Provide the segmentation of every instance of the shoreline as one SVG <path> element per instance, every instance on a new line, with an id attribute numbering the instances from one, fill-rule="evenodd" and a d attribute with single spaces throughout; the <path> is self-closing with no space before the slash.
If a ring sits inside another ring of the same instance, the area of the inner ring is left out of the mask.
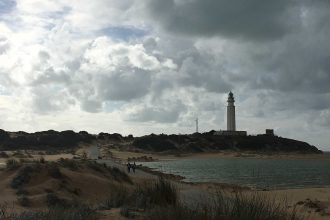
<path id="1" fill-rule="evenodd" d="M 278 159 L 299 160 L 330 160 L 330 153 L 318 154 L 310 154 L 292 153 L 278 152 L 274 153 L 258 152 L 242 152 L 226 151 L 194 153 L 184 153 L 180 154 L 166 153 L 144 152 L 121 151 L 117 150 L 111 150 L 112 157 L 116 159 L 126 161 L 129 159 L 132 161 L 141 162 L 169 161 L 175 160 L 186 159 L 213 159 L 211 158 L 220 159 L 265 159 L 274 160 Z M 138 160 L 141 158 L 149 158 L 149 160 Z"/>
<path id="2" fill-rule="evenodd" d="M 292 190 L 315 189 L 330 189 L 330 183 L 327 185 L 308 185 L 300 186 L 302 185 L 292 186 L 274 186 L 260 187 L 252 186 L 236 183 L 230 183 L 214 181 L 193 181 L 189 180 L 184 176 L 177 174 L 169 173 L 153 168 L 146 166 L 150 162 L 168 162 L 180 160 L 191 159 L 217 159 L 215 158 L 224 159 L 245 159 L 280 160 L 315 160 L 320 159 L 320 155 L 308 154 L 301 155 L 293 154 L 281 154 L 270 157 L 268 155 L 264 155 L 248 154 L 243 157 L 239 157 L 231 152 L 212 153 L 208 153 L 186 154 L 179 157 L 173 155 L 153 154 L 147 154 L 139 152 L 131 152 L 121 151 L 121 157 L 118 157 L 118 151 L 114 151 L 112 156 L 113 156 L 115 160 L 123 162 L 126 159 L 122 155 L 130 156 L 134 155 L 139 156 L 143 155 L 143 157 L 151 157 L 154 159 L 151 161 L 142 161 L 136 160 L 136 162 L 141 162 L 144 164 L 139 164 L 137 168 L 154 175 L 163 177 L 183 184 L 194 185 L 212 185 L 225 186 L 228 188 L 233 188 L 235 187 L 242 188 L 253 191 L 273 191 Z M 322 155 L 322 158 L 326 160 L 330 160 L 330 154 L 326 155 Z"/>
<path id="3" fill-rule="evenodd" d="M 167 173 L 142 165 L 138 165 L 138 169 L 143 170 L 141 171 L 147 172 L 154 175 L 175 181 L 179 183 L 198 186 L 199 185 L 212 185 L 225 186 L 229 188 L 232 187 L 236 187 L 253 191 L 269 191 L 290 190 L 311 189 L 320 189 L 324 188 L 326 189 L 330 188 L 330 184 L 328 185 L 317 185 L 303 186 L 273 187 L 254 187 L 241 184 L 218 182 L 214 181 L 214 182 L 209 181 L 203 182 L 202 181 L 198 182 L 189 181 L 185 181 L 186 177 L 176 174 Z"/>
<path id="4" fill-rule="evenodd" d="M 129 174 L 135 181 L 140 183 L 155 180 L 158 176 L 162 176 L 172 182 L 177 188 L 181 196 L 182 195 L 209 195 L 206 193 L 215 193 L 220 191 L 224 191 L 230 195 L 235 195 L 235 193 L 241 193 L 248 196 L 256 193 L 271 199 L 275 199 L 280 202 L 287 201 L 288 206 L 293 207 L 298 204 L 298 207 L 302 209 L 302 213 L 308 215 L 311 213 L 313 217 L 310 219 L 324 220 L 328 218 L 330 213 L 328 211 L 330 207 L 330 186 L 324 186 L 316 187 L 312 186 L 302 187 L 267 188 L 267 189 L 248 187 L 243 185 L 237 184 L 214 182 L 186 182 L 183 177 L 179 175 L 169 174 L 160 171 L 154 170 L 152 168 L 142 167 L 138 166 L 137 172 L 133 174 Z M 115 166 L 124 171 L 126 171 L 125 160 L 121 160 L 117 158 L 108 158 L 109 162 L 114 164 L 109 166 Z M 326 214 L 324 216 L 314 208 L 308 207 L 309 204 L 325 207 L 321 210 Z M 54 155 L 51 159 L 59 158 L 59 155 Z M 194 157 L 188 157 L 189 158 L 199 158 L 200 155 L 194 155 Z M 202 158 L 210 158 L 204 153 Z M 186 159 L 187 157 L 178 157 L 175 159 Z M 163 157 L 160 159 L 165 159 L 170 157 Z"/>

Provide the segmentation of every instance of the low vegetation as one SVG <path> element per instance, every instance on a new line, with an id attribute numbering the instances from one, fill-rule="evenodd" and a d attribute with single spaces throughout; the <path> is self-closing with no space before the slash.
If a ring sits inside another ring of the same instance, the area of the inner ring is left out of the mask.
<path id="1" fill-rule="evenodd" d="M 49 210 L 45 211 L 41 211 L 23 212 L 19 214 L 12 213 L 8 212 L 8 208 L 4 206 L 0 206 L 0 219 L 11 220 L 94 220 L 98 219 L 97 215 L 95 210 L 87 206 L 81 204 L 76 206 L 66 207 L 58 206 L 49 208 Z"/>
<path id="2" fill-rule="evenodd" d="M 298 220 L 303 219 L 298 216 L 295 207 L 289 212 L 285 203 L 280 203 L 256 193 L 252 195 L 244 195 L 236 192 L 234 196 L 226 196 L 223 192 L 219 192 L 213 199 L 204 204 L 197 204 L 193 206 L 189 206 L 182 203 L 179 203 L 175 205 L 167 206 L 159 206 L 153 209 L 149 210 L 146 219 L 169 220 L 175 219 L 186 220 L 243 220 L 247 219 L 252 220 Z"/>
<path id="3" fill-rule="evenodd" d="M 33 163 L 35 164 L 26 165 L 24 166 L 18 171 L 16 176 L 12 179 L 11 184 L 10 184 L 12 188 L 17 189 L 21 188 L 26 184 L 28 184 L 30 180 L 33 173 L 38 172 L 40 168 L 39 164 Z"/>
<path id="4" fill-rule="evenodd" d="M 178 191 L 175 186 L 163 178 L 159 178 L 157 181 L 150 183 L 138 186 L 131 192 L 122 188 L 116 193 L 111 195 L 110 199 L 102 205 L 103 209 L 109 209 L 117 207 L 121 207 L 120 213 L 125 217 L 133 218 L 135 214 L 143 209 L 142 219 L 153 220 L 153 219 L 162 220 L 243 220 L 247 219 L 252 220 L 300 220 L 295 208 L 288 211 L 287 206 L 285 202 L 278 202 L 274 199 L 263 196 L 257 193 L 250 195 L 246 195 L 237 192 L 233 194 L 228 195 L 220 191 L 211 199 L 204 203 L 194 203 L 194 205 L 188 205 L 179 200 Z"/>
<path id="5" fill-rule="evenodd" d="M 62 159 L 56 162 L 36 161 L 25 163 L 7 160 L 7 168 L 11 173 L 13 169 L 17 169 L 16 175 L 12 178 L 11 187 L 16 190 L 18 204 L 24 207 L 32 207 L 27 186 L 33 176 L 41 172 L 45 173 L 57 183 L 59 187 L 58 189 L 45 189 L 45 204 L 47 204 L 47 211 L 24 212 L 19 214 L 14 214 L 8 211 L 4 206 L 0 206 L 0 219 L 17 220 L 52 219 L 50 220 L 64 219 L 62 220 L 98 219 L 97 213 L 101 210 L 109 210 L 113 208 L 120 208 L 120 213 L 123 217 L 143 219 L 172 220 L 274 220 L 300 220 L 295 207 L 288 209 L 286 203 L 275 200 L 257 193 L 244 194 L 239 192 L 227 193 L 220 191 L 214 194 L 210 199 L 190 202 L 180 200 L 180 194 L 175 184 L 161 177 L 156 180 L 138 184 L 134 184 L 128 175 L 117 168 L 101 164 L 86 160 L 79 161 L 66 159 Z M 79 200 L 80 194 L 84 193 L 83 189 L 79 189 L 69 185 L 70 179 L 66 177 L 63 169 L 68 169 L 77 171 L 82 170 L 94 170 L 98 175 L 113 179 L 116 184 L 111 185 L 111 191 L 108 198 L 98 204 L 94 204 L 92 207 L 82 204 L 83 200 Z M 69 193 L 65 198 L 60 196 L 64 192 Z"/>
<path id="6" fill-rule="evenodd" d="M 286 152 L 309 153 L 323 153 L 319 150 L 316 147 L 301 141 L 268 135 L 244 136 L 228 136 L 214 135 L 214 131 L 203 133 L 196 133 L 189 135 L 169 135 L 163 134 L 157 135 L 153 134 L 135 138 L 134 137 L 133 146 L 144 151 L 159 152 L 183 153 L 192 152 L 199 152 L 223 150 L 247 151 L 270 152 Z"/>
<path id="7" fill-rule="evenodd" d="M 6 162 L 6 168 L 9 170 L 14 170 L 20 167 L 21 165 L 20 161 L 18 161 L 14 159 L 8 159 Z"/>

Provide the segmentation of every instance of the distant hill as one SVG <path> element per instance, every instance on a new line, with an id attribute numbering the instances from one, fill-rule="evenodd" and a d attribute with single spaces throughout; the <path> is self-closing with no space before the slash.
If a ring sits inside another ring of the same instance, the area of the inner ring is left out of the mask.
<path id="1" fill-rule="evenodd" d="M 93 135 L 92 135 L 84 131 L 77 133 L 73 131 L 69 130 L 60 132 L 52 130 L 45 131 L 32 133 L 22 132 L 24 131 L 14 132 L 7 132 L 0 129 L 0 150 L 9 150 L 32 149 L 42 150 L 55 149 L 64 149 L 77 147 L 79 143 L 90 143 L 97 138 Z"/>
<path id="2" fill-rule="evenodd" d="M 125 137 L 117 133 L 112 134 L 104 133 L 100 133 L 97 135 L 89 134 L 85 130 L 77 133 L 71 130 L 58 132 L 53 130 L 31 133 L 21 132 L 8 132 L 0 129 L 0 150 L 22 150 L 26 149 L 45 150 L 52 150 L 73 149 L 77 147 L 81 144 L 94 144 L 98 143 L 112 147 L 132 150 L 136 149 L 144 151 L 155 152 L 185 153 L 192 152 L 212 152 L 222 150 L 247 151 L 280 152 L 315 153 L 323 153 L 316 147 L 301 141 L 268 135 L 246 136 L 222 136 L 214 135 L 214 131 L 203 133 L 198 133 L 187 135 L 167 135 L 163 134 L 157 135 L 153 134 L 140 137 L 134 137 L 131 135 Z"/>
<path id="3" fill-rule="evenodd" d="M 152 134 L 134 139 L 133 145 L 138 148 L 149 151 L 153 151 L 160 152 L 164 151 L 181 152 L 207 152 L 223 150 L 248 151 L 280 152 L 314 153 L 323 153 L 315 147 L 305 142 L 274 136 L 267 135 L 247 136 L 223 136 L 213 135 L 213 132 L 209 132 L 201 134 L 197 133 L 190 135 L 164 135 L 166 134 L 156 135 Z"/>

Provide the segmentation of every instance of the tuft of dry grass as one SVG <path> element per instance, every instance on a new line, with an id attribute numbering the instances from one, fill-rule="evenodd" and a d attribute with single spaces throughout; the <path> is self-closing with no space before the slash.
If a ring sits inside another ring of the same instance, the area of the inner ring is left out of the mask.
<path id="1" fill-rule="evenodd" d="M 7 170 L 15 170 L 19 168 L 20 166 L 21 168 L 22 163 L 15 159 L 8 159 L 6 162 L 6 166 Z"/>
<path id="2" fill-rule="evenodd" d="M 159 206 L 149 210 L 146 219 L 169 220 L 300 220 L 303 218 L 297 215 L 297 211 L 295 207 L 290 211 L 288 211 L 287 206 L 285 202 L 278 202 L 274 199 L 263 196 L 261 194 L 255 193 L 251 195 L 244 195 L 241 193 L 236 193 L 233 197 L 225 195 L 223 192 L 219 191 L 215 197 L 215 198 L 209 201 L 205 204 L 199 204 L 197 203 L 195 207 L 189 207 L 181 203 L 169 206 Z"/>
<path id="3" fill-rule="evenodd" d="M 67 207 L 63 207 L 59 206 L 53 207 L 46 211 L 28 211 L 18 214 L 12 213 L 14 214 L 9 214 L 6 207 L 0 207 L 0 219 L 13 220 L 94 220 L 98 219 L 97 216 L 96 211 L 88 206 L 82 205 L 80 204 L 76 206 Z"/>

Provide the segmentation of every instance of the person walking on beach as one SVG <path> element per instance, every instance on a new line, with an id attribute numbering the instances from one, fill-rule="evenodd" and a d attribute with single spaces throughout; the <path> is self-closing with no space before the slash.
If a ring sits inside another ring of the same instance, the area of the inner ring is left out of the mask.
<path id="1" fill-rule="evenodd" d="M 136 166 L 135 161 L 132 166 L 133 172 L 135 173 Z"/>
<path id="2" fill-rule="evenodd" d="M 131 165 L 128 161 L 127 165 L 127 169 L 128 173 L 130 173 Z"/>

